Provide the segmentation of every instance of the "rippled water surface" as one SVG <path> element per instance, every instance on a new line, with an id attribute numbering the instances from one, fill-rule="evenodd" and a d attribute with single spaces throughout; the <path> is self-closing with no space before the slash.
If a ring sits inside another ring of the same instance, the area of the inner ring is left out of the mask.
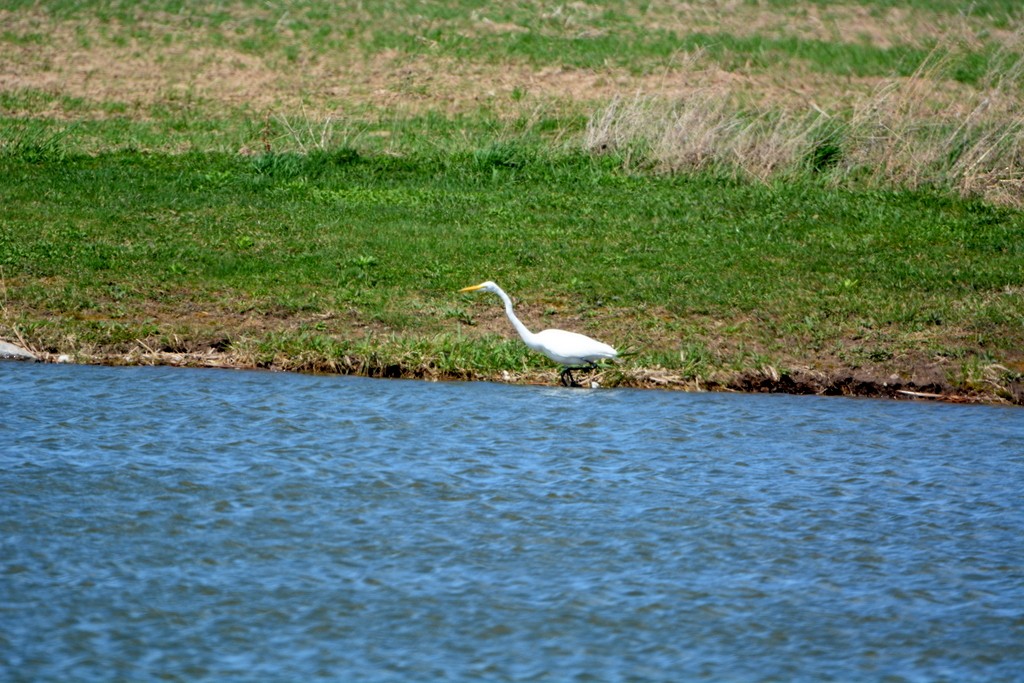
<path id="1" fill-rule="evenodd" d="M 14 681 L 113 680 L 605 681 L 774 680 L 1012 681 L 1024 678 L 1024 416 L 1020 409 L 818 398 L 444 384 L 244 372 L 6 364 L 0 370 L 0 679 Z"/>

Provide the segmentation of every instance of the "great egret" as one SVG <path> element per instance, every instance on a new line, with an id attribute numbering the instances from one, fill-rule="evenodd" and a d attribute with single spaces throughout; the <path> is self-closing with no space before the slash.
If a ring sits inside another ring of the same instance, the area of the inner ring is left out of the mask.
<path id="1" fill-rule="evenodd" d="M 526 345 L 532 350 L 543 354 L 563 367 L 560 377 L 561 383 L 566 386 L 579 386 L 572 374 L 572 369 L 596 368 L 596 361 L 604 359 L 615 359 L 619 353 L 610 346 L 582 334 L 558 329 L 547 329 L 534 334 L 518 319 L 513 310 L 511 299 L 498 285 L 491 281 L 487 281 L 480 284 L 463 288 L 459 292 L 467 292 L 483 290 L 496 294 L 503 300 L 507 316 Z"/>

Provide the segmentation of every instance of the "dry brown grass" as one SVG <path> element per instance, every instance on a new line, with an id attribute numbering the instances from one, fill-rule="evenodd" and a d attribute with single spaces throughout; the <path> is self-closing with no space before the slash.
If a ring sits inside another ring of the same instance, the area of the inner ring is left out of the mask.
<path id="1" fill-rule="evenodd" d="M 966 195 L 983 195 L 998 202 L 1020 205 L 1024 202 L 1024 118 L 1018 94 L 1024 81 L 1024 61 L 1017 59 L 992 72 L 982 87 L 966 93 L 956 107 L 946 107 L 935 95 L 936 76 L 944 70 L 947 55 L 937 50 L 910 78 L 883 84 L 869 98 L 855 107 L 849 120 L 847 150 L 839 166 L 840 175 L 869 172 L 880 182 L 914 188 L 927 185 L 947 186 Z"/>
<path id="2" fill-rule="evenodd" d="M 717 88 L 708 88 L 673 101 L 660 96 L 638 95 L 631 98 L 618 97 L 589 120 L 584 139 L 585 148 L 595 152 L 615 151 L 624 155 L 627 165 L 646 166 L 665 171 L 718 170 L 765 180 L 775 174 L 792 170 L 801 164 L 810 146 L 810 138 L 820 114 L 802 115 L 765 111 L 752 113 L 745 111 L 731 92 Z"/>
<path id="3" fill-rule="evenodd" d="M 852 178 L 880 185 L 913 188 L 937 186 L 1011 205 L 1024 206 L 1024 113 L 1018 96 L 1024 80 L 1024 60 L 1002 59 L 980 88 L 954 87 L 945 90 L 949 51 L 939 47 L 910 77 L 884 80 L 843 108 L 827 111 L 811 100 L 802 105 L 752 104 L 742 91 L 720 85 L 707 86 L 680 97 L 638 93 L 630 97 L 615 97 L 589 120 L 583 143 L 589 151 L 621 153 L 627 165 L 646 166 L 665 171 L 708 170 L 763 180 L 811 170 L 821 172 L 839 184 Z"/>

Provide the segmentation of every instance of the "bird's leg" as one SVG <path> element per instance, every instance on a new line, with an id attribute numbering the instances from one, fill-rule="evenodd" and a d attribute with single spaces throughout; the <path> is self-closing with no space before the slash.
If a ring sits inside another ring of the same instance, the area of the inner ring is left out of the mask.
<path id="1" fill-rule="evenodd" d="M 579 387 L 579 384 L 572 375 L 572 368 L 567 366 L 562 371 L 560 374 L 560 379 L 563 386 L 570 387 Z"/>

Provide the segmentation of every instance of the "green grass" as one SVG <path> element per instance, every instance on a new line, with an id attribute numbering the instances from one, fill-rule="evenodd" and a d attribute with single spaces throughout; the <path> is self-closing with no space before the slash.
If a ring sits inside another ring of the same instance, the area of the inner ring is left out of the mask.
<path id="1" fill-rule="evenodd" d="M 546 367 L 502 337 L 483 335 L 484 352 L 468 353 L 475 319 L 498 314 L 497 301 L 459 296 L 458 287 L 493 278 L 518 297 L 535 327 L 574 319 L 576 327 L 638 352 L 632 361 L 686 370 L 769 364 L 785 367 L 803 357 L 832 356 L 840 348 L 848 365 L 879 363 L 910 354 L 973 357 L 980 348 L 995 359 L 1018 359 L 1024 340 L 1020 293 L 1024 287 L 1024 221 L 1019 212 L 926 192 L 850 191 L 807 182 L 754 185 L 708 176 L 630 176 L 609 161 L 508 144 L 455 155 L 397 157 L 359 154 L 350 149 L 248 158 L 220 154 L 150 155 L 128 152 L 50 159 L 8 154 L 0 158 L 5 213 L 0 222 L 0 256 L 7 306 L 33 321 L 37 343 L 65 353 L 57 330 L 72 330 L 76 343 L 118 347 L 135 339 L 179 336 L 173 320 L 201 310 L 213 331 L 233 316 L 277 318 L 289 330 L 252 338 L 238 328 L 220 332 L 242 348 L 294 356 L 304 369 L 362 353 L 361 367 L 428 366 L 448 374 Z M 711 333 L 721 341 L 716 357 L 699 345 Z M 380 361 L 379 339 L 399 360 Z M 734 321 L 726 330 L 716 330 L 706 321 Z M 354 348 L 344 339 L 367 338 L 369 346 Z"/>

